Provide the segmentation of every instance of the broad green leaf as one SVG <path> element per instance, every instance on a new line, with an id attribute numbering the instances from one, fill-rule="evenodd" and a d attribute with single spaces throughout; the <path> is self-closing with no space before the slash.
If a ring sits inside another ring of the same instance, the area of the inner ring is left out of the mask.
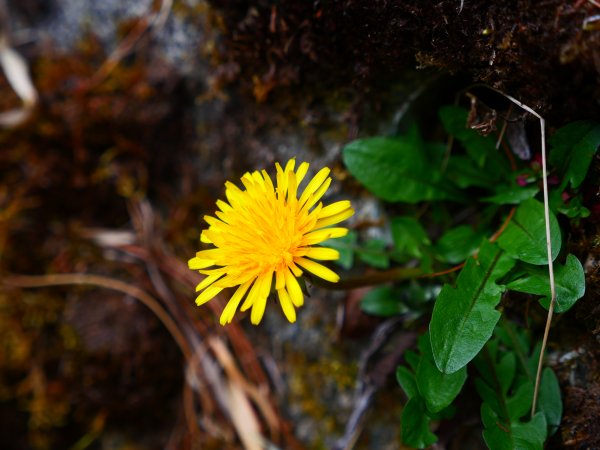
<path id="1" fill-rule="evenodd" d="M 389 267 L 389 255 L 386 249 L 387 243 L 380 239 L 372 239 L 364 243 L 362 247 L 356 249 L 356 252 L 360 259 L 366 263 L 376 268 L 385 269 Z"/>
<path id="2" fill-rule="evenodd" d="M 437 200 L 448 199 L 462 201 L 465 197 L 446 181 L 442 181 L 439 165 L 431 164 L 426 157 L 423 144 L 415 128 L 406 135 L 398 138 L 378 137 L 357 140 L 350 143 L 343 149 L 343 160 L 350 173 L 371 192 L 378 197 L 386 201 L 414 203 L 426 200 Z"/>
<path id="3" fill-rule="evenodd" d="M 538 265 L 547 264 L 547 252 L 544 209 L 543 204 L 534 199 L 529 199 L 522 202 L 516 211 L 506 228 L 497 240 L 498 245 L 510 255 L 516 259 L 520 259 L 528 263 Z M 554 214 L 550 212 L 550 224 L 553 260 L 558 255 L 561 245 L 561 237 L 559 225 Z"/>
<path id="4" fill-rule="evenodd" d="M 432 359 L 427 359 L 423 358 L 417 370 L 416 376 L 419 389 L 426 402 L 427 409 L 433 413 L 441 411 L 452 403 L 461 390 L 467 377 L 466 366 L 451 374 L 447 374 L 439 371 Z"/>
<path id="5" fill-rule="evenodd" d="M 339 259 L 334 262 L 347 270 L 353 266 L 354 258 L 354 253 L 356 246 L 357 238 L 358 234 L 354 231 L 350 231 L 347 235 L 340 238 L 330 239 L 325 241 L 320 245 L 338 250 L 340 255 Z"/>
<path id="6" fill-rule="evenodd" d="M 414 374 L 412 373 L 410 369 L 404 366 L 398 366 L 396 370 L 396 377 L 397 381 L 409 399 L 415 396 L 419 393 Z"/>
<path id="7" fill-rule="evenodd" d="M 565 265 L 557 264 L 553 264 L 556 293 L 556 297 L 555 310 L 558 314 L 564 312 L 571 308 L 585 293 L 585 274 L 581 263 L 574 255 L 568 254 Z M 550 295 L 549 277 L 547 267 L 528 267 L 526 275 L 507 284 L 508 289 L 526 293 L 544 296 L 539 300 L 544 308 L 549 309 Z"/>
<path id="8" fill-rule="evenodd" d="M 401 420 L 401 428 L 402 442 L 406 445 L 416 448 L 426 448 L 437 441 L 437 436 L 430 431 L 429 426 L 430 421 L 426 411 L 425 401 L 419 396 L 413 396 L 408 401 L 404 407 Z"/>
<path id="9" fill-rule="evenodd" d="M 530 422 L 524 423 L 520 422 L 512 424 L 511 428 L 515 450 L 534 450 L 543 449 L 547 434 L 547 424 L 543 414 L 537 413 Z"/>
<path id="10" fill-rule="evenodd" d="M 519 204 L 525 200 L 532 198 L 539 192 L 539 188 L 536 186 L 527 186 L 523 187 L 516 184 L 514 185 L 504 185 L 500 186 L 495 189 L 495 194 L 491 196 L 482 198 L 481 201 L 497 204 Z"/>
<path id="11" fill-rule="evenodd" d="M 473 359 L 489 339 L 501 314 L 495 308 L 499 302 L 503 289 L 495 282 L 510 270 L 514 261 L 493 244 L 484 241 L 477 260 L 469 258 L 458 276 L 456 287 L 444 286 L 435 304 L 429 328 L 434 359 L 439 370 L 446 373 L 453 373 L 460 369 Z"/>
<path id="12" fill-rule="evenodd" d="M 435 252 L 438 259 L 451 264 L 455 264 L 463 262 L 466 258 L 472 255 L 477 249 L 484 235 L 484 233 L 473 230 L 471 226 L 465 225 L 461 225 L 446 232 L 436 243 L 434 247 Z"/>
<path id="13" fill-rule="evenodd" d="M 463 108 L 456 106 L 446 106 L 441 108 L 439 114 L 445 129 L 451 135 L 458 139 L 465 148 L 470 157 L 474 160 L 479 167 L 483 167 L 486 159 L 490 154 L 496 153 L 495 142 L 493 136 L 482 136 L 474 130 L 467 128 L 467 122 L 468 112 Z"/>
<path id="14" fill-rule="evenodd" d="M 475 379 L 475 385 L 478 392 L 486 404 L 504 421 L 516 421 L 530 410 L 533 393 L 533 382 L 526 377 L 517 375 L 516 356 L 514 352 L 500 349 L 498 345 L 499 340 L 495 338 L 490 341 L 479 354 L 474 362 L 480 377 Z"/>
<path id="15" fill-rule="evenodd" d="M 585 178 L 594 155 L 600 145 L 600 124 L 590 121 L 578 121 L 569 124 L 558 130 L 556 132 L 549 141 L 552 148 L 549 158 L 551 164 L 558 169 L 563 178 L 571 183 L 571 187 L 575 189 L 582 183 Z"/>
<path id="16" fill-rule="evenodd" d="M 504 392 L 500 377 L 500 371 L 495 367 L 493 380 L 485 380 L 482 378 L 475 378 L 475 387 L 484 402 L 492 408 L 496 413 L 500 417 L 504 420 L 516 421 L 529 411 L 531 406 L 533 391 L 533 384 L 527 380 L 520 384 L 512 395 L 508 395 Z"/>
<path id="17" fill-rule="evenodd" d="M 534 388 L 533 383 L 526 381 L 518 386 L 513 394 L 506 398 L 506 405 L 509 417 L 513 422 L 516 421 L 530 411 L 531 407 Z"/>
<path id="18" fill-rule="evenodd" d="M 420 258 L 422 255 L 422 248 L 430 245 L 431 243 L 427 234 L 419 222 L 413 217 L 406 216 L 402 217 L 396 217 L 391 220 L 391 230 L 395 248 L 398 252 L 407 254 L 415 258 Z"/>
<path id="19" fill-rule="evenodd" d="M 484 426 L 483 436 L 486 444 L 490 450 L 542 450 L 546 436 L 546 422 L 543 414 L 539 413 L 535 415 L 531 421 L 525 423 L 519 422 L 508 423 L 501 420 L 489 406 L 484 402 L 481 409 L 481 415 Z"/>
<path id="20" fill-rule="evenodd" d="M 537 410 L 542 412 L 550 429 L 550 434 L 553 434 L 557 429 L 560 424 L 563 410 L 560 388 L 557 377 L 551 368 L 546 367 L 542 373 Z"/>
<path id="21" fill-rule="evenodd" d="M 396 315 L 406 311 L 406 309 L 402 304 L 397 291 L 391 287 L 387 286 L 375 288 L 368 292 L 361 301 L 360 307 L 365 312 L 373 315 L 386 317 Z"/>

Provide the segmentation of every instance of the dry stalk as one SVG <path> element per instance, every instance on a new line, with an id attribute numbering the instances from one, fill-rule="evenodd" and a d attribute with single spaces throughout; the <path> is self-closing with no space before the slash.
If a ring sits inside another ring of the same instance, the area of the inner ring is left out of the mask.
<path id="1" fill-rule="evenodd" d="M 536 117 L 539 120 L 540 128 L 542 163 L 542 175 L 544 208 L 547 254 L 550 290 L 551 296 L 538 363 L 532 402 L 531 414 L 532 418 L 535 414 L 541 378 L 543 359 L 548 338 L 553 315 L 556 298 L 556 292 L 553 265 L 551 242 L 551 235 L 549 215 L 549 207 L 547 175 L 545 127 L 545 119 L 531 108 L 509 95 L 495 88 L 485 85 L 478 85 L 478 87 L 484 87 L 493 91 L 503 96 L 514 104 Z"/>

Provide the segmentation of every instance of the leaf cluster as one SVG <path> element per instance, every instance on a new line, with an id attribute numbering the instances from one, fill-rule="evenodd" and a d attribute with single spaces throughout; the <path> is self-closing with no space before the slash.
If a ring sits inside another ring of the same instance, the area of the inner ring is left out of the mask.
<path id="1" fill-rule="evenodd" d="M 454 264 L 463 263 L 457 277 L 437 289 L 428 332 L 419 340 L 419 353 L 406 354 L 407 366 L 398 367 L 397 378 L 408 397 L 402 420 L 402 440 L 407 445 L 423 448 L 437 441 L 428 424 L 446 417 L 467 376 L 467 366 L 473 362 L 480 376 L 474 382 L 483 401 L 481 410 L 484 440 L 490 449 L 519 448 L 542 448 L 548 433 L 558 426 L 562 407 L 556 377 L 550 368 L 544 369 L 541 388 L 539 412 L 528 421 L 522 420 L 532 403 L 533 384 L 529 343 L 515 346 L 523 338 L 507 339 L 505 330 L 510 328 L 515 336 L 521 336 L 521 330 L 509 323 L 500 329 L 502 297 L 510 290 L 537 296 L 542 307 L 549 309 L 550 297 L 544 206 L 539 199 L 542 174 L 538 163 L 515 162 L 511 154 L 504 155 L 496 149 L 496 136 L 483 136 L 466 127 L 468 111 L 455 106 L 441 108 L 440 119 L 447 132 L 458 144 L 450 147 L 424 141 L 415 126 L 399 136 L 359 139 L 344 147 L 344 161 L 350 173 L 378 198 L 394 204 L 392 210 L 401 212 L 390 219 L 391 245 L 382 240 L 358 244 L 358 235 L 350 236 L 352 253 L 375 268 L 386 268 L 395 263 L 419 264 L 424 272 L 445 271 Z M 592 159 L 600 144 L 600 125 L 592 122 L 576 122 L 556 131 L 550 140 L 553 175 L 560 180 L 552 189 L 549 220 L 556 292 L 555 312 L 566 312 L 585 293 L 585 276 L 580 261 L 566 251 L 557 214 L 578 220 L 588 215 L 580 190 Z M 363 300 L 362 307 L 367 313 L 386 316 L 414 311 L 419 315 L 428 310 L 425 295 L 419 295 L 413 282 L 409 288 L 384 286 L 371 291 Z M 353 261 L 347 257 L 342 263 L 350 267 Z M 423 286 L 433 287 L 430 281 Z"/>

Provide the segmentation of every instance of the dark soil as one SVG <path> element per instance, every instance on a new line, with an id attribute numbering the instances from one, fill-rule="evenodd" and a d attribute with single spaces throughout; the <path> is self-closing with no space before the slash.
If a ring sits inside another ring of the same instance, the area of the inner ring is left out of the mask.
<path id="1" fill-rule="evenodd" d="M 212 0 L 224 33 L 220 56 L 231 80 L 236 81 L 259 101 L 280 97 L 281 93 L 349 89 L 357 95 L 376 92 L 388 83 L 416 69 L 429 73 L 433 71 L 460 74 L 472 82 L 487 83 L 514 96 L 559 124 L 580 117 L 597 117 L 600 113 L 600 30 L 597 21 L 585 22 L 599 13 L 598 7 L 586 1 L 566 2 L 555 0 L 540 2 L 520 0 L 506 2 L 470 1 L 443 1 L 439 2 L 346 0 L 333 2 L 292 0 L 280 1 Z"/>

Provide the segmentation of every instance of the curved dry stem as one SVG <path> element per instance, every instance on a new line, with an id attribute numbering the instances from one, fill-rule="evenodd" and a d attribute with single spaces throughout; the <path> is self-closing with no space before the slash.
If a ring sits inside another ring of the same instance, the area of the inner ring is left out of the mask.
<path id="1" fill-rule="evenodd" d="M 514 104 L 536 117 L 539 120 L 540 128 L 542 163 L 542 175 L 545 223 L 546 238 L 548 261 L 549 281 L 551 296 L 542 344 L 539 357 L 532 403 L 531 416 L 535 415 L 540 384 L 543 360 L 554 310 L 556 295 L 551 244 L 551 235 L 549 215 L 549 199 L 547 177 L 546 151 L 545 130 L 545 121 L 542 116 L 526 105 L 522 103 L 513 97 L 497 89 L 487 85 L 478 84 L 477 86 L 489 89 L 503 96 Z"/>
<path id="2" fill-rule="evenodd" d="M 4 285 L 27 288 L 37 288 L 62 285 L 85 285 L 101 287 L 121 292 L 130 296 L 138 300 L 154 313 L 163 324 L 173 338 L 187 360 L 189 360 L 192 354 L 188 343 L 177 325 L 163 307 L 159 304 L 157 300 L 144 291 L 136 287 L 120 281 L 111 278 L 98 275 L 76 273 L 72 274 L 55 274 L 35 276 L 17 275 L 9 275 L 4 277 L 2 281 Z"/>

